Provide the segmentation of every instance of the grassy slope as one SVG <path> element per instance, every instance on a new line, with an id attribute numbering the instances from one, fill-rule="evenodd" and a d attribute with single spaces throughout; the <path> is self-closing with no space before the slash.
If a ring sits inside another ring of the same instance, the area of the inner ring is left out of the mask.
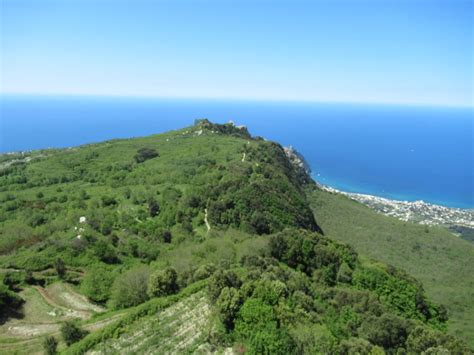
<path id="1" fill-rule="evenodd" d="M 351 244 L 360 253 L 371 258 L 377 259 L 405 270 L 410 274 L 422 281 L 428 296 L 434 301 L 445 305 L 448 309 L 450 316 L 449 332 L 464 338 L 472 347 L 474 343 L 474 246 L 470 243 L 459 238 L 441 228 L 432 227 L 426 231 L 424 226 L 405 222 L 376 213 L 367 207 L 344 196 L 317 190 L 308 194 L 313 209 L 319 224 L 327 236 Z"/>

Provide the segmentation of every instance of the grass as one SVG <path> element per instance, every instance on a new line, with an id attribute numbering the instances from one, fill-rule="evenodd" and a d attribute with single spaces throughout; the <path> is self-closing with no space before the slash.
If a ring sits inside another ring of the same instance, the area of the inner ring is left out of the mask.
<path id="1" fill-rule="evenodd" d="M 464 339 L 474 347 L 474 245 L 454 235 L 443 228 L 431 227 L 427 229 L 423 226 L 389 217 L 377 213 L 365 206 L 344 196 L 317 189 L 307 193 L 318 223 L 327 236 L 350 244 L 361 254 L 373 259 L 376 259 L 404 270 L 421 281 L 430 299 L 447 307 L 450 317 L 448 331 L 452 334 Z"/>

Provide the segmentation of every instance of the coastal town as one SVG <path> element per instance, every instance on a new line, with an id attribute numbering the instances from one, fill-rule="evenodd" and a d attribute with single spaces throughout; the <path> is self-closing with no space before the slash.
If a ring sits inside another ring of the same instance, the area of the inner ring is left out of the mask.
<path id="1" fill-rule="evenodd" d="M 380 213 L 397 218 L 404 221 L 410 221 L 427 225 L 439 225 L 447 227 L 460 226 L 465 228 L 474 229 L 474 209 L 467 209 L 451 208 L 433 204 L 422 201 L 405 201 L 391 200 L 386 198 L 363 194 L 355 193 L 345 192 L 323 185 L 319 185 L 320 188 L 330 192 L 342 194 L 352 199 L 364 204 Z"/>

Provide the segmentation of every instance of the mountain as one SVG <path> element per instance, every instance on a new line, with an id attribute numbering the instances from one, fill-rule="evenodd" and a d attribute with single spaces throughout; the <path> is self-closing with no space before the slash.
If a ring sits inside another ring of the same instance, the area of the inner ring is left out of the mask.
<path id="1" fill-rule="evenodd" d="M 251 135 L 247 128 L 231 123 L 220 125 L 204 119 L 187 128 L 149 137 L 110 141 L 61 150 L 46 150 L 4 155 L 0 159 L 0 266 L 3 280 L 0 290 L 0 352 L 37 353 L 43 348 L 51 353 L 56 349 L 65 353 L 151 353 L 182 352 L 271 353 L 401 353 L 439 352 L 462 353 L 468 351 L 462 339 L 472 341 L 461 328 L 460 314 L 448 296 L 452 293 L 437 291 L 449 286 L 472 290 L 472 273 L 457 284 L 447 283 L 447 277 L 436 279 L 446 283 L 437 287 L 411 263 L 394 262 L 383 254 L 406 239 L 384 243 L 380 250 L 360 247 L 358 241 L 348 240 L 347 231 L 351 226 L 374 245 L 380 244 L 374 228 L 382 234 L 394 223 L 393 219 L 379 220 L 373 225 L 352 219 L 351 210 L 342 203 L 340 212 L 331 195 L 319 190 L 309 176 L 304 159 L 296 151 Z M 448 254 L 438 253 L 440 264 L 458 250 L 458 245 Z M 464 289 L 459 308 L 466 309 L 470 305 Z M 409 275 L 407 270 L 428 284 L 426 294 L 421 282 Z M 451 335 L 453 324 L 461 338 Z M 445 244 L 441 237 L 436 239 L 441 249 Z M 413 237 L 421 243 L 426 234 Z M 451 260 L 445 264 L 454 267 L 457 263 Z M 463 259 L 473 250 L 465 249 Z"/>

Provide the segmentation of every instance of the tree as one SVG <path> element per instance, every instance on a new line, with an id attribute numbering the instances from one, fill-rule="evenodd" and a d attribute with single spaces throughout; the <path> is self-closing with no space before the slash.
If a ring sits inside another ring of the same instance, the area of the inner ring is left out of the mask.
<path id="1" fill-rule="evenodd" d="M 148 299 L 147 288 L 150 273 L 148 267 L 141 266 L 127 271 L 116 278 L 112 287 L 111 296 L 111 302 L 113 307 L 118 308 L 124 308 L 134 306 L 143 303 Z"/>
<path id="2" fill-rule="evenodd" d="M 216 307 L 219 317 L 221 321 L 224 325 L 227 331 L 233 330 L 234 324 L 234 320 L 238 312 L 242 302 L 238 291 L 234 288 L 225 287 L 222 290 L 216 302 Z"/>
<path id="3" fill-rule="evenodd" d="M 134 158 L 137 163 L 141 163 L 145 162 L 145 161 L 159 156 L 158 152 L 154 149 L 150 148 L 142 148 L 138 150 L 136 156 L 135 154 Z"/>
<path id="4" fill-rule="evenodd" d="M 43 346 L 44 352 L 46 355 L 53 355 L 57 353 L 57 347 L 58 343 L 55 337 L 51 336 L 47 336 L 44 340 L 43 342 Z"/>
<path id="5" fill-rule="evenodd" d="M 60 329 L 61 334 L 65 343 L 69 346 L 74 343 L 82 339 L 87 333 L 88 332 L 82 329 L 74 323 L 70 321 L 65 321 L 67 322 L 64 322 Z"/>
<path id="6" fill-rule="evenodd" d="M 66 267 L 64 261 L 60 258 L 58 258 L 55 260 L 54 267 L 57 274 L 60 279 L 64 279 L 64 278 L 66 274 Z"/>
<path id="7" fill-rule="evenodd" d="M 20 297 L 14 292 L 9 289 L 7 285 L 5 285 L 2 280 L 0 283 L 0 310 L 2 315 L 6 313 L 3 312 L 8 308 L 18 308 L 24 302 L 22 298 Z"/>
<path id="8" fill-rule="evenodd" d="M 95 302 L 104 303 L 109 299 L 111 292 L 111 287 L 113 284 L 114 279 L 114 275 L 111 271 L 110 268 L 103 264 L 94 264 L 87 270 L 86 274 L 81 283 L 81 291 L 90 299 Z"/>
<path id="9" fill-rule="evenodd" d="M 102 239 L 99 239 L 94 245 L 93 250 L 93 254 L 101 261 L 109 264 L 116 263 L 118 260 L 116 252 L 114 248 L 106 241 Z"/>
<path id="10" fill-rule="evenodd" d="M 418 353 L 420 354 L 424 352 L 428 349 L 439 345 L 440 334 L 431 329 L 422 326 L 418 326 L 412 331 L 408 337 L 406 342 L 407 350 L 411 353 Z"/>
<path id="11" fill-rule="evenodd" d="M 268 222 L 264 214 L 260 212 L 256 211 L 251 217 L 250 223 L 253 228 L 255 229 L 256 233 L 260 235 L 265 234 L 269 234 L 270 232 L 270 227 Z"/>
<path id="12" fill-rule="evenodd" d="M 149 279 L 148 286 L 148 295 L 151 297 L 158 297 L 167 295 L 172 294 L 177 292 L 179 288 L 177 282 L 177 273 L 174 268 L 169 267 L 165 269 L 157 271 L 152 274 Z"/>
<path id="13" fill-rule="evenodd" d="M 235 327 L 237 338 L 248 344 L 248 353 L 259 354 L 287 354 L 294 353 L 295 344 L 286 330 L 278 327 L 278 321 L 273 307 L 265 303 L 259 299 L 251 298 L 246 300 L 240 309 L 235 323 Z"/>
<path id="14" fill-rule="evenodd" d="M 352 279 L 352 270 L 348 265 L 346 262 L 343 262 L 339 268 L 338 272 L 337 273 L 337 281 L 340 282 L 347 283 L 351 283 Z"/>
<path id="15" fill-rule="evenodd" d="M 241 281 L 235 272 L 228 270 L 225 271 L 219 268 L 212 276 L 209 280 L 208 285 L 208 290 L 209 296 L 212 302 L 215 302 L 218 298 L 221 292 L 224 287 L 230 287 L 239 288 L 241 284 Z"/>
<path id="16" fill-rule="evenodd" d="M 367 339 L 373 344 L 381 346 L 385 349 L 395 349 L 404 345 L 407 338 L 407 330 L 408 324 L 404 319 L 388 313 L 386 313 L 378 317 L 369 317 L 362 325 L 360 332 L 360 336 Z"/>

